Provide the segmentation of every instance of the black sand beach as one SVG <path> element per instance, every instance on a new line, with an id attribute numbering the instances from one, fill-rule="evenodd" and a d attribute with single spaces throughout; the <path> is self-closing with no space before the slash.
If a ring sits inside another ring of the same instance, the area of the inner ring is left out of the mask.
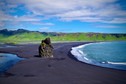
<path id="1" fill-rule="evenodd" d="M 13 67 L 9 69 L 5 75 L 1 75 L 0 78 L 0 84 L 126 84 L 126 71 L 117 70 L 113 69 L 105 68 L 92 65 L 91 65 L 77 61 L 70 53 L 71 48 L 79 45 L 89 43 L 87 42 L 72 42 L 70 43 L 53 43 L 54 49 L 54 58 L 47 59 L 38 57 L 38 48 L 39 44 L 33 44 L 21 45 L 16 47 L 0 48 L 0 52 L 16 54 L 20 57 L 27 58 L 27 59 L 17 63 Z"/>

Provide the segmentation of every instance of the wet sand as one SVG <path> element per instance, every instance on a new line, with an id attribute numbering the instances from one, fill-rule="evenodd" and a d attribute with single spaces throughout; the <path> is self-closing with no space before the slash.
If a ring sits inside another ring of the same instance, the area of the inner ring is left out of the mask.
<path id="1" fill-rule="evenodd" d="M 77 61 L 74 57 L 70 52 L 71 48 L 79 45 L 88 43 L 90 42 L 72 42 L 70 43 L 53 43 L 54 49 L 54 58 L 46 59 L 48 58 L 42 58 L 38 57 L 38 48 L 39 44 L 29 44 L 16 46 L 14 47 L 0 48 L 0 52 L 3 53 L 10 53 L 18 55 L 20 57 L 26 58 L 26 60 L 21 61 L 16 64 L 8 70 L 7 71 L 5 74 L 0 76 L 0 84 L 126 84 L 126 71 L 112 69 L 100 67 L 92 65 L 91 65 Z"/>

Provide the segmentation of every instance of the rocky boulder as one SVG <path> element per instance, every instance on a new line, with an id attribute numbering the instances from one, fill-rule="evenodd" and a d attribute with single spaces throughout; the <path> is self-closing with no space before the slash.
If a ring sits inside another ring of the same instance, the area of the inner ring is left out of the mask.
<path id="1" fill-rule="evenodd" d="M 54 57 L 53 56 L 53 46 L 52 46 L 50 38 L 45 38 L 47 39 L 42 40 L 40 45 L 39 48 L 39 56 L 46 58 Z"/>

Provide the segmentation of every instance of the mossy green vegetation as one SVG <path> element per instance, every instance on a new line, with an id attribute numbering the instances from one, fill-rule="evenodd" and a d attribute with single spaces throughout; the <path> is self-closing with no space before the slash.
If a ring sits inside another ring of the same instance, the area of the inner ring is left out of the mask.
<path id="1" fill-rule="evenodd" d="M 101 33 L 97 34 L 93 33 L 94 34 L 88 33 L 73 33 L 69 34 L 64 34 L 66 35 L 52 37 L 53 40 L 56 41 L 111 41 L 122 40 L 126 40 L 126 36 L 122 36 L 124 35 L 120 36 L 122 35 L 118 36 L 118 38 L 116 35 L 106 34 L 99 34 Z"/>
<path id="2" fill-rule="evenodd" d="M 11 43 L 15 44 L 25 42 L 23 43 L 28 42 L 26 43 L 33 42 L 40 42 L 41 40 L 46 38 L 49 37 L 51 38 L 51 40 L 56 42 L 57 41 L 61 41 L 59 42 L 64 41 L 115 41 L 122 40 L 126 40 L 126 35 L 118 34 L 112 35 L 114 34 L 109 34 L 93 33 L 69 33 L 54 35 L 49 34 L 47 35 L 37 32 L 24 32 L 26 33 L 21 33 L 13 35 L 7 35 L 9 36 L 1 34 L 0 35 L 0 42 L 7 43 Z"/>
<path id="3" fill-rule="evenodd" d="M 44 35 L 36 32 L 31 32 L 29 33 L 25 33 L 17 34 L 9 36 L 6 36 L 0 35 L 0 42 L 7 43 L 15 43 L 13 44 L 24 42 L 34 42 L 41 41 L 39 40 L 46 38 L 44 37 L 48 37 Z"/>

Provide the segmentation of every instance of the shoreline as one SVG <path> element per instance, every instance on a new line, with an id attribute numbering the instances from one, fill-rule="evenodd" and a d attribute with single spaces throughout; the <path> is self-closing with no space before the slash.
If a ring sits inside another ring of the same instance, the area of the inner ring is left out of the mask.
<path id="1" fill-rule="evenodd" d="M 97 42 L 109 42 L 122 41 L 126 41 L 124 40 L 115 40 L 111 41 L 107 40 L 109 41 L 52 41 L 53 44 L 58 43 L 70 43 L 79 42 L 77 43 L 84 42 L 94 42 L 92 43 Z M 36 42 L 20 42 L 15 44 L 13 43 L 6 43 L 0 42 L 0 44 L 9 45 L 21 45 L 34 44 L 40 44 L 42 42 L 38 41 L 34 41 Z"/>
<path id="2" fill-rule="evenodd" d="M 52 44 L 54 47 L 54 58 L 47 59 L 36 57 L 38 54 L 38 48 L 39 44 L 31 44 L 14 47 L 4 48 L 0 49 L 0 52 L 5 52 L 15 54 L 19 56 L 20 57 L 27 58 L 27 60 L 24 60 L 18 63 L 8 70 L 7 71 L 8 75 L 2 76 L 0 76 L 0 84 L 30 84 L 28 83 L 33 84 L 59 84 L 57 83 L 64 84 L 106 84 L 126 84 L 126 71 L 111 69 L 88 64 L 80 62 L 70 53 L 71 48 L 77 46 L 84 44 L 90 43 L 92 42 L 70 42 L 68 43 L 52 43 Z"/>
<path id="3" fill-rule="evenodd" d="M 85 56 L 87 56 L 86 52 L 84 52 L 80 49 L 87 47 L 86 46 L 94 44 L 95 46 L 95 44 L 99 44 L 108 43 L 106 42 L 93 42 L 95 43 L 90 43 L 82 45 L 76 46 L 78 47 L 72 47 L 70 53 L 71 51 L 71 53 L 78 61 L 93 65 L 101 67 L 109 68 L 113 69 L 122 70 L 126 71 L 126 66 L 125 68 L 126 62 L 112 62 L 107 60 L 99 62 L 95 60 L 87 59 L 89 58 Z M 123 42 L 121 41 L 120 41 L 118 42 Z"/>

